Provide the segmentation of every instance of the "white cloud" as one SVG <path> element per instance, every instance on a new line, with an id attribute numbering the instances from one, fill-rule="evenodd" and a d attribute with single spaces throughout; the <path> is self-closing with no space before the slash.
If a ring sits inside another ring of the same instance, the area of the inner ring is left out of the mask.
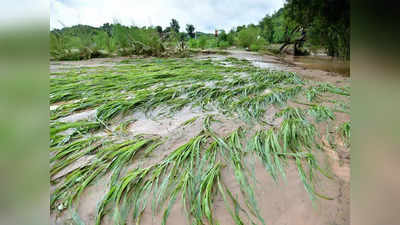
<path id="1" fill-rule="evenodd" d="M 111 23 L 117 21 L 126 25 L 135 25 L 139 26 L 160 25 L 164 28 L 168 26 L 171 19 L 174 18 L 178 20 L 183 32 L 185 24 L 193 24 L 197 30 L 202 31 L 211 32 L 215 29 L 223 29 L 228 30 L 236 26 L 251 23 L 256 23 L 268 13 L 270 14 L 282 7 L 284 0 L 272 0 L 268 1 L 264 0 L 204 0 L 200 1 L 192 0 L 109 0 L 87 0 L 83 1 L 75 0 L 51 0 L 50 9 L 50 28 L 61 28 L 63 25 L 68 26 L 79 24 L 85 24 L 93 26 L 100 26 L 107 22 Z"/>

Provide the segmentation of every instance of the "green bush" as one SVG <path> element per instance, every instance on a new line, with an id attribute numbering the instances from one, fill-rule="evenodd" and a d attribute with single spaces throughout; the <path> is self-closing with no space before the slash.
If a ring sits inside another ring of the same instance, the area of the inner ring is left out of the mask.
<path id="1" fill-rule="evenodd" d="M 220 47 L 221 41 L 217 41 L 219 40 L 217 38 L 205 35 L 201 35 L 196 39 L 191 39 L 187 41 L 187 45 L 191 48 L 192 48 L 211 49 Z M 225 43 L 222 43 L 222 48 L 227 48 L 225 47 L 229 46 L 229 42 L 227 45 L 227 42 L 223 42 Z"/>
<path id="2" fill-rule="evenodd" d="M 93 37 L 95 43 L 98 48 L 104 50 L 108 52 L 114 52 L 117 48 L 115 40 L 114 40 L 109 36 L 107 32 L 103 31 L 101 31 L 95 35 L 94 38 Z"/>
<path id="3" fill-rule="evenodd" d="M 227 36 L 227 43 L 228 41 L 229 45 L 233 45 L 234 43 L 235 38 L 235 34 L 232 30 Z"/>
<path id="4" fill-rule="evenodd" d="M 261 37 L 259 37 L 255 42 L 250 45 L 249 49 L 252 51 L 258 51 L 262 50 L 266 48 L 267 43 L 265 39 Z"/>
<path id="5" fill-rule="evenodd" d="M 213 49 L 211 48 L 216 48 L 218 47 L 218 43 L 216 38 L 210 38 L 207 40 L 207 44 L 206 47 L 210 49 L 210 48 Z"/>
<path id="6" fill-rule="evenodd" d="M 255 43 L 260 32 L 256 27 L 250 27 L 248 28 L 242 29 L 238 34 L 238 42 L 239 46 L 246 48 L 251 47 L 249 46 Z"/>
<path id="7" fill-rule="evenodd" d="M 229 42 L 225 41 L 220 41 L 218 44 L 219 48 L 222 49 L 226 49 L 230 46 Z"/>
<path id="8" fill-rule="evenodd" d="M 187 43 L 187 44 L 189 47 L 190 48 L 198 48 L 198 40 L 194 39 L 190 39 Z"/>
<path id="9" fill-rule="evenodd" d="M 207 44 L 207 37 L 205 36 L 200 36 L 198 40 L 198 47 L 202 49 L 205 49 Z"/>

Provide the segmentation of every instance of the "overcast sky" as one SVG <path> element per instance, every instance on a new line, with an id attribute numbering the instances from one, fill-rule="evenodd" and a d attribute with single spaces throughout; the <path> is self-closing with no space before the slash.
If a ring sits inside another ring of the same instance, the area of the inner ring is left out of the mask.
<path id="1" fill-rule="evenodd" d="M 183 32 L 186 24 L 194 24 L 196 31 L 211 32 L 216 29 L 224 29 L 228 31 L 232 28 L 242 24 L 258 23 L 267 13 L 271 14 L 283 6 L 284 0 L 50 0 L 50 29 L 79 24 L 84 24 L 98 27 L 107 22 L 111 23 L 118 22 L 125 25 L 148 26 L 153 26 L 160 25 L 164 28 L 168 26 L 171 19 L 175 17 L 178 21 Z"/>

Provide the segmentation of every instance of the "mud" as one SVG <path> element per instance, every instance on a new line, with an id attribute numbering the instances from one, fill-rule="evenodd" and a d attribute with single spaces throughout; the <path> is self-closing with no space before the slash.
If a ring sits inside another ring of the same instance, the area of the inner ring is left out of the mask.
<path id="1" fill-rule="evenodd" d="M 136 113 L 132 115 L 132 118 L 139 119 L 133 123 L 129 126 L 129 130 L 132 134 L 136 135 L 141 134 L 155 134 L 164 137 L 168 136 L 169 133 L 174 130 L 180 126 L 186 121 L 193 118 L 198 116 L 203 115 L 199 110 L 195 110 L 188 107 L 186 107 L 171 117 L 166 117 L 156 118 L 152 119 L 147 117 L 141 112 Z"/>

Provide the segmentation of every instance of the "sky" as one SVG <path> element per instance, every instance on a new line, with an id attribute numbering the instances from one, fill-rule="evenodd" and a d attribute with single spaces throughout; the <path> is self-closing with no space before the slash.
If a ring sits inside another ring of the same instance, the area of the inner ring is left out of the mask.
<path id="1" fill-rule="evenodd" d="M 2 1 L 0 9 L 0 27 L 9 26 L 21 25 L 20 22 L 32 22 L 38 20 L 48 20 L 49 12 L 48 14 L 49 8 L 49 0 L 19 0 L 17 1 Z"/>
<path id="2" fill-rule="evenodd" d="M 208 32 L 212 32 L 216 29 L 223 29 L 227 31 L 239 25 L 246 25 L 252 23 L 256 24 L 267 14 L 272 14 L 284 5 L 284 0 L 50 0 L 50 29 L 66 27 L 78 24 L 83 24 L 98 27 L 105 23 L 113 23 L 118 22 L 125 25 L 146 26 L 155 26 L 160 25 L 165 29 L 169 24 L 172 18 L 177 19 L 182 31 L 184 31 L 186 24 L 193 24 L 197 31 Z"/>

